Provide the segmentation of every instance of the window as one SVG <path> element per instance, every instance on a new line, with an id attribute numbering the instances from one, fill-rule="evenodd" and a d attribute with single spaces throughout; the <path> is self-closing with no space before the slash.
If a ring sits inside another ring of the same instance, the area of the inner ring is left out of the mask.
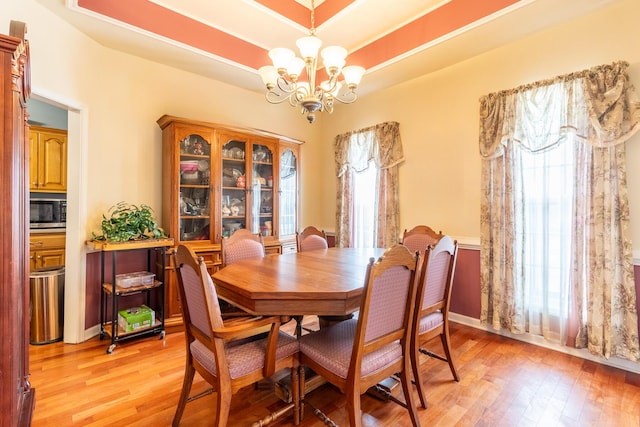
<path id="1" fill-rule="evenodd" d="M 400 233 L 398 203 L 398 168 L 403 159 L 403 155 L 399 132 L 399 124 L 395 122 L 385 122 L 368 128 L 339 135 L 335 139 L 335 151 L 338 181 L 336 231 L 336 247 L 389 247 L 397 243 Z"/>
<path id="2" fill-rule="evenodd" d="M 575 172 L 575 147 L 573 135 L 569 135 L 557 144 L 547 149 L 537 152 L 522 149 L 518 149 L 520 175 L 516 174 L 521 180 L 519 184 L 521 191 L 515 191 L 516 205 L 521 207 L 521 211 L 515 215 L 516 221 L 515 229 L 517 233 L 516 237 L 517 253 L 523 254 L 519 263 L 516 259 L 516 271 L 522 271 L 523 291 L 523 299 L 527 312 L 528 331 L 560 341 L 568 313 L 568 291 L 570 284 L 571 256 L 571 243 Z"/>
<path id="3" fill-rule="evenodd" d="M 482 157 L 481 196 L 481 243 L 480 258 L 481 280 L 481 322 L 517 334 L 524 333 L 539 334 L 557 344 L 580 348 L 587 347 L 591 353 L 605 357 L 618 356 L 632 360 L 640 360 L 634 272 L 626 182 L 625 143 L 640 127 L 640 105 L 627 76 L 628 63 L 616 62 L 481 97 L 480 153 Z"/>
<path id="4" fill-rule="evenodd" d="M 376 246 L 377 236 L 376 219 L 378 215 L 377 203 L 378 169 L 373 162 L 369 162 L 368 168 L 361 172 L 353 173 L 353 208 L 352 233 L 353 235 L 352 246 L 368 248 Z"/>

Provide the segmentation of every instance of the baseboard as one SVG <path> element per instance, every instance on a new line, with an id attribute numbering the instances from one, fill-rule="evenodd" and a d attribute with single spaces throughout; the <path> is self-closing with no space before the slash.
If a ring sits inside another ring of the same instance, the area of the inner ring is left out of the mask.
<path id="1" fill-rule="evenodd" d="M 544 338 L 528 334 L 513 334 L 507 331 L 498 331 L 488 325 L 481 325 L 479 319 L 477 319 L 450 312 L 449 317 L 450 321 L 472 327 L 492 333 L 553 350 L 605 365 L 624 370 L 630 372 L 640 374 L 640 362 L 634 362 L 616 357 L 608 359 L 601 357 L 594 356 L 585 349 L 574 349 L 547 342 Z"/>

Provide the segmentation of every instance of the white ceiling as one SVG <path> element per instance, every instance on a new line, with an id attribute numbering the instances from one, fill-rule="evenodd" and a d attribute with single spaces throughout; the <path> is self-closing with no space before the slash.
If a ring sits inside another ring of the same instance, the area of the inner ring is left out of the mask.
<path id="1" fill-rule="evenodd" d="M 368 69 L 358 90 L 361 95 L 440 69 L 589 12 L 617 0 L 521 0 L 510 6 Z M 42 4 L 104 46 L 254 91 L 264 91 L 256 69 L 144 30 L 78 6 L 83 0 L 37 0 Z M 295 49 L 295 39 L 308 34 L 310 23 L 310 11 L 307 23 L 298 23 L 253 0 L 110 0 L 122 2 L 118 7 L 135 9 L 140 2 L 149 2 L 227 33 L 266 50 L 280 46 Z M 343 0 L 346 6 L 317 26 L 319 11 L 316 15 L 316 35 L 323 40 L 323 45 L 339 44 L 351 53 L 445 4 L 455 0 L 355 0 L 351 2 Z M 308 7 L 311 0 L 294 0 Z M 320 7 L 327 0 L 316 0 L 316 8 Z"/>

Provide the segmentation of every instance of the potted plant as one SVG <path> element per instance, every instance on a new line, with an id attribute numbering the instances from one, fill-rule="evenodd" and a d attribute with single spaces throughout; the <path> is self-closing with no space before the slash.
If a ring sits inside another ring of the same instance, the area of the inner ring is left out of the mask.
<path id="1" fill-rule="evenodd" d="M 155 239 L 166 238 L 167 236 L 163 229 L 158 226 L 153 214 L 153 210 L 146 204 L 136 205 L 124 202 L 120 202 L 109 209 L 107 215 L 103 214 L 103 219 L 101 225 L 102 234 L 92 233 L 92 238 L 96 240 L 112 242 L 125 242 L 133 240 Z"/>

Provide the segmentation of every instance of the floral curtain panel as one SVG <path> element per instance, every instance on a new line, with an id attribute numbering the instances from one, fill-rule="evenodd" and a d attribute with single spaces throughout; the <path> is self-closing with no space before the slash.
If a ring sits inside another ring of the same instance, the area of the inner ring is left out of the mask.
<path id="1" fill-rule="evenodd" d="M 396 243 L 400 232 L 398 205 L 398 166 L 404 159 L 399 130 L 399 122 L 385 122 L 368 128 L 343 134 L 336 136 L 334 145 L 335 153 L 336 172 L 338 179 L 338 185 L 336 217 L 336 245 L 340 247 L 351 247 L 352 214 L 351 210 L 353 195 L 351 181 L 354 173 L 362 172 L 369 167 L 369 163 L 373 161 L 380 172 L 378 192 L 377 241 L 377 247 L 388 247 Z"/>
<path id="2" fill-rule="evenodd" d="M 482 158 L 481 221 L 481 293 L 482 303 L 481 322 L 516 333 L 526 332 L 526 309 L 521 300 L 522 271 L 516 267 L 522 255 L 522 247 L 517 241 L 521 207 L 517 202 L 518 176 L 516 161 L 519 152 L 541 152 L 562 143 L 572 133 L 572 140 L 577 141 L 574 162 L 576 168 L 571 273 L 567 344 L 578 348 L 587 347 L 591 353 L 606 357 L 617 356 L 631 360 L 639 360 L 638 327 L 626 183 L 625 141 L 638 131 L 640 124 L 640 106 L 628 78 L 626 62 L 616 62 L 510 90 L 487 95 L 480 100 L 480 153 Z"/>

